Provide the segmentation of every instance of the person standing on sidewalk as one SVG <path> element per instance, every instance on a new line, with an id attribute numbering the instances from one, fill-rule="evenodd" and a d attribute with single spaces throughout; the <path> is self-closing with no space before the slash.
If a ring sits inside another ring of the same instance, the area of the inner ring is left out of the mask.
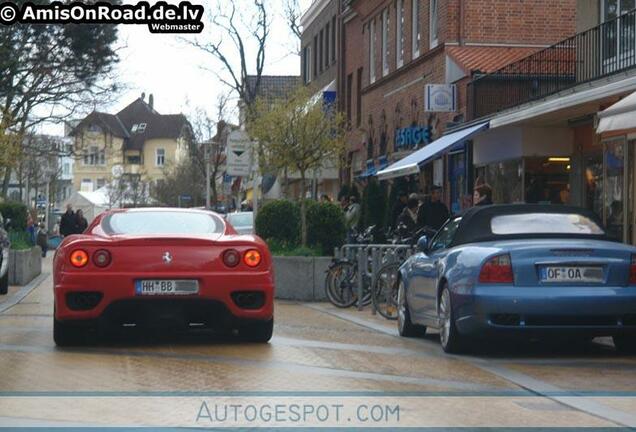
<path id="1" fill-rule="evenodd" d="M 432 186 L 430 199 L 421 206 L 418 212 L 418 225 L 421 227 L 429 227 L 437 231 L 444 225 L 450 216 L 448 208 L 441 200 L 442 192 L 442 188 L 438 186 Z"/>
<path id="2" fill-rule="evenodd" d="M 75 233 L 76 217 L 71 204 L 68 204 L 66 212 L 62 216 L 60 222 L 60 227 L 59 231 L 61 236 L 64 237 Z"/>
<path id="3" fill-rule="evenodd" d="M 75 216 L 75 222 L 74 233 L 77 234 L 81 234 L 85 231 L 88 226 L 88 223 L 86 219 L 83 215 L 83 211 L 80 209 L 78 209 Z"/>
<path id="4" fill-rule="evenodd" d="M 46 228 L 44 223 L 41 223 L 38 230 L 37 237 L 37 245 L 41 247 L 42 253 L 42 257 L 45 258 L 48 250 L 48 236 Z"/>

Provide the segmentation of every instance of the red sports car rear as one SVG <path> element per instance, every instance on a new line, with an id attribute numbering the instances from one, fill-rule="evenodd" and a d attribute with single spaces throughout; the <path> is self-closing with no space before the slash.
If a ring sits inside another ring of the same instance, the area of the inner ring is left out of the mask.
<path id="1" fill-rule="evenodd" d="M 72 345 L 88 341 L 103 330 L 131 331 L 136 330 L 179 331 L 191 329 L 236 330 L 246 341 L 267 342 L 272 336 L 274 287 L 271 256 L 265 242 L 253 235 L 238 235 L 233 228 L 214 212 L 179 209 L 129 209 L 106 212 L 93 221 L 84 234 L 66 237 L 56 252 L 54 260 L 54 338 L 57 345 Z"/>

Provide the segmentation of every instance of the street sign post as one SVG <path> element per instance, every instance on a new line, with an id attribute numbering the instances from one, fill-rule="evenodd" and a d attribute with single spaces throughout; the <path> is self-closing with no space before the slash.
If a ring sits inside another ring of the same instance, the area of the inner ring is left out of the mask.
<path id="1" fill-rule="evenodd" d="M 248 134 L 245 131 L 237 130 L 230 133 L 227 143 L 227 165 L 226 172 L 228 176 L 246 177 L 251 174 L 252 153 L 255 147 Z"/>

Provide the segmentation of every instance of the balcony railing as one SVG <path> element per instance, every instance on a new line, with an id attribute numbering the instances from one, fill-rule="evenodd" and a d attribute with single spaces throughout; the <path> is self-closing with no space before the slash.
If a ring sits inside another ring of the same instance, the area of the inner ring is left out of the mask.
<path id="1" fill-rule="evenodd" d="M 595 80 L 628 70 L 636 67 L 636 9 L 615 19 L 573 36 L 491 73 L 475 77 L 468 85 L 468 118 L 474 119 L 486 116 L 518 105 L 545 97 L 587 82 Z"/>

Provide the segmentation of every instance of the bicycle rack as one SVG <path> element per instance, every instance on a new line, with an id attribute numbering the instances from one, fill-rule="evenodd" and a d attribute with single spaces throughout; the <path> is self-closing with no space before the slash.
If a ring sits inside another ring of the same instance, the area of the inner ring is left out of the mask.
<path id="1" fill-rule="evenodd" d="M 364 286 L 366 276 L 370 282 L 369 289 L 372 289 L 376 282 L 380 268 L 384 265 L 394 261 L 400 260 L 404 261 L 415 252 L 415 247 L 408 245 L 380 244 L 347 244 L 339 248 L 334 248 L 334 255 L 336 259 L 344 259 L 357 262 L 358 271 L 356 278 L 356 285 L 358 298 L 357 307 L 360 311 L 364 309 L 363 304 Z M 377 311 L 374 305 L 371 312 L 375 315 Z M 369 269 L 369 257 L 371 257 L 371 269 Z"/>

